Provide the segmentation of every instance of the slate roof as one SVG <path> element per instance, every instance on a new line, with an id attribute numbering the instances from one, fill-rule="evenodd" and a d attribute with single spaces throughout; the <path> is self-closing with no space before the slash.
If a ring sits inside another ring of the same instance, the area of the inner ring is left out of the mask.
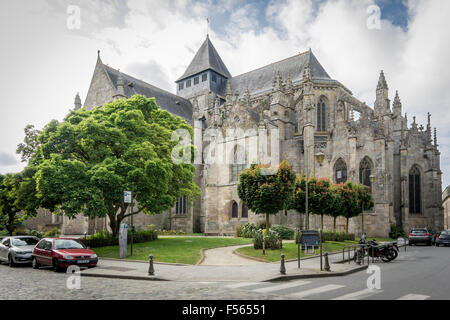
<path id="1" fill-rule="evenodd" d="M 231 88 L 233 92 L 238 91 L 241 96 L 247 88 L 252 96 L 272 90 L 275 74 L 280 71 L 283 81 L 290 77 L 293 83 L 302 81 L 304 68 L 309 63 L 312 73 L 312 78 L 317 81 L 322 82 L 337 82 L 331 79 L 312 52 L 310 50 L 291 57 L 268 65 L 263 67 L 234 77 L 230 79 L 231 83 Z"/>
<path id="2" fill-rule="evenodd" d="M 163 109 L 174 115 L 182 118 L 189 123 L 192 123 L 192 106 L 189 100 L 183 98 L 161 89 L 157 87 L 135 78 L 119 71 L 104 64 L 104 67 L 115 88 L 117 89 L 117 81 L 121 73 L 124 80 L 124 92 L 127 97 L 130 97 L 137 94 L 143 95 L 150 98 L 154 97 L 158 105 Z"/>
<path id="3" fill-rule="evenodd" d="M 185 72 L 176 82 L 180 81 L 194 75 L 207 70 L 212 70 L 218 73 L 227 78 L 231 78 L 231 75 L 228 70 L 209 38 L 208 35 L 206 39 L 194 57 L 192 61 Z"/>

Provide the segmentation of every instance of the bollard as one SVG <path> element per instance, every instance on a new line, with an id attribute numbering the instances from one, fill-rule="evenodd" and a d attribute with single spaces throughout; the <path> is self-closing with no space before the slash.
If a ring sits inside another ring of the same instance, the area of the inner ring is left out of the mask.
<path id="1" fill-rule="evenodd" d="M 153 255 L 150 255 L 149 258 L 149 275 L 152 276 L 153 276 L 155 271 L 154 272 L 153 259 Z"/>
<path id="2" fill-rule="evenodd" d="M 286 274 L 285 261 L 285 255 L 283 254 L 281 254 L 281 262 L 280 273 L 284 275 Z"/>
<path id="3" fill-rule="evenodd" d="M 328 272 L 331 271 L 329 263 L 328 252 L 325 252 L 324 256 L 325 260 L 325 263 L 324 270 Z"/>

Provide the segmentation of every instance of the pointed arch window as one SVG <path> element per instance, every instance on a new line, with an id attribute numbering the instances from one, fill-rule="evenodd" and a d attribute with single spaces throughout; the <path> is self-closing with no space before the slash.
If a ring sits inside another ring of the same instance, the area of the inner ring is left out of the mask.
<path id="1" fill-rule="evenodd" d="M 187 214 L 187 196 L 179 197 L 176 203 L 176 214 L 178 215 L 182 215 Z"/>
<path id="2" fill-rule="evenodd" d="M 321 98 L 318 103 L 317 106 L 317 122 L 316 131 L 326 131 L 326 103 L 324 98 Z"/>
<path id="3" fill-rule="evenodd" d="M 245 151 L 243 147 L 239 145 L 238 145 L 234 147 L 233 159 L 233 163 L 231 166 L 231 181 L 236 183 L 239 179 L 240 173 L 247 168 L 246 157 Z"/>
<path id="4" fill-rule="evenodd" d="M 419 169 L 417 166 L 413 166 L 410 171 L 409 174 L 409 213 L 412 214 L 420 214 L 421 212 L 421 174 Z"/>
<path id="5" fill-rule="evenodd" d="M 367 157 L 365 157 L 360 163 L 359 173 L 359 177 L 360 183 L 366 186 L 370 189 L 372 188 L 370 178 L 372 171 L 372 164 L 371 160 Z"/>
<path id="6" fill-rule="evenodd" d="M 248 208 L 244 205 L 246 204 L 242 204 L 242 218 L 248 218 Z"/>
<path id="7" fill-rule="evenodd" d="M 234 201 L 233 200 L 232 207 L 232 213 L 231 217 L 234 218 L 238 218 L 238 206 L 236 202 Z"/>
<path id="8" fill-rule="evenodd" d="M 340 158 L 341 159 L 338 159 L 335 165 L 335 180 L 337 184 L 341 183 L 345 183 L 347 180 L 347 168 L 346 164 L 344 160 Z"/>

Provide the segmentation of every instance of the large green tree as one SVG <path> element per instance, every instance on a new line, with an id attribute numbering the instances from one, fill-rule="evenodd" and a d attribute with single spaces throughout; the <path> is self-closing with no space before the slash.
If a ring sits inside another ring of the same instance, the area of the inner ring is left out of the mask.
<path id="1" fill-rule="evenodd" d="M 11 236 L 17 226 L 20 224 L 19 220 L 19 216 L 20 208 L 16 205 L 17 194 L 17 190 L 20 184 L 20 176 L 17 174 L 7 174 L 5 175 L 0 175 L 0 220 L 2 225 L 8 232 Z"/>
<path id="2" fill-rule="evenodd" d="M 351 218 L 359 216 L 364 210 L 373 208 L 373 200 L 368 188 L 366 186 L 359 184 L 355 184 L 351 182 L 347 182 L 341 186 L 341 192 L 343 204 L 343 215 L 346 219 L 346 232 L 348 232 L 349 220 Z"/>
<path id="3" fill-rule="evenodd" d="M 343 195 L 343 184 L 332 184 L 330 187 L 331 194 L 333 199 L 333 204 L 330 208 L 328 212 L 328 213 L 332 218 L 333 216 L 333 232 L 336 232 L 336 221 L 339 216 L 343 216 L 344 214 L 344 209 L 343 204 L 344 206 Z"/>
<path id="4" fill-rule="evenodd" d="M 245 206 L 256 214 L 266 214 L 266 231 L 268 232 L 270 228 L 270 220 L 269 218 L 271 214 L 277 214 L 278 212 L 287 208 L 293 194 L 295 181 L 296 177 L 294 172 L 287 161 L 283 161 L 276 171 L 264 165 L 258 165 L 254 164 L 249 168 L 243 171 L 240 176 L 239 183 L 237 188 L 239 198 L 244 202 Z"/>
<path id="5" fill-rule="evenodd" d="M 176 130 L 183 130 L 192 136 L 192 127 L 183 120 L 158 107 L 154 99 L 136 95 L 129 99 L 121 99 L 92 110 L 79 109 L 71 112 L 62 122 L 52 121 L 40 132 L 35 140 L 32 132 L 24 147 L 19 150 L 29 161 L 28 174 L 21 185 L 22 191 L 21 203 L 29 216 L 35 215 L 38 207 L 48 209 L 55 213 L 61 210 L 70 217 L 80 214 L 90 217 L 101 217 L 108 216 L 113 234 L 117 234 L 122 220 L 129 216 L 143 212 L 147 214 L 158 214 L 173 207 L 178 197 L 188 196 L 192 199 L 201 192 L 194 182 L 194 166 L 189 163 L 179 163 L 173 160 L 172 152 L 180 141 L 171 138 Z M 133 212 L 129 212 L 129 204 L 124 203 L 123 194 L 127 190 L 133 191 L 133 195 L 138 204 Z M 189 159 L 192 154 L 192 144 L 187 144 L 177 150 L 180 156 L 187 154 Z"/>

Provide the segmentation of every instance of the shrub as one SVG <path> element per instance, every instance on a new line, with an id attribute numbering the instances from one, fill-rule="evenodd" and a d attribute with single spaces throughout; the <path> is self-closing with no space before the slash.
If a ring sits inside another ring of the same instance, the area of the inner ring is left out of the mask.
<path id="1" fill-rule="evenodd" d="M 0 236 L 9 236 L 9 232 L 5 229 L 6 230 L 0 230 Z"/>
<path id="2" fill-rule="evenodd" d="M 400 237 L 405 237 L 405 233 L 403 229 L 395 224 L 391 224 L 391 226 L 389 236 L 392 239 L 396 239 Z"/>
<path id="3" fill-rule="evenodd" d="M 25 229 L 23 229 L 19 228 L 21 229 L 16 229 L 12 232 L 12 236 L 23 236 L 28 235 L 27 232 L 27 230 Z"/>
<path id="4" fill-rule="evenodd" d="M 340 242 L 349 241 L 354 241 L 355 239 L 355 234 L 342 232 L 322 232 L 323 242 L 330 241 Z"/>
<path id="5" fill-rule="evenodd" d="M 258 230 L 258 227 L 254 224 L 250 223 L 246 223 L 241 225 L 236 228 L 236 235 L 237 237 L 248 238 L 253 238 Z"/>
<path id="6" fill-rule="evenodd" d="M 185 235 L 186 233 L 186 232 L 179 230 L 180 231 L 176 230 L 166 230 L 162 229 L 164 230 L 158 230 L 156 231 L 158 235 Z"/>
<path id="7" fill-rule="evenodd" d="M 271 227 L 271 230 L 277 232 L 280 238 L 284 240 L 292 240 L 294 239 L 295 231 L 292 229 L 286 226 L 281 225 L 278 225 Z"/>
<path id="8" fill-rule="evenodd" d="M 97 233 L 86 238 L 87 239 L 81 238 L 80 240 L 87 246 L 91 248 L 97 248 L 107 246 L 114 246 L 118 245 L 119 241 L 118 236 L 114 237 L 112 234 L 105 230 L 104 230 Z M 139 243 L 157 240 L 158 236 L 157 232 L 154 230 L 140 230 L 134 232 L 133 239 L 133 243 Z M 131 230 L 128 230 L 127 239 L 128 244 L 131 240 Z"/>
<path id="9" fill-rule="evenodd" d="M 253 240 L 254 244 L 254 249 L 262 249 L 263 238 L 264 239 L 265 247 L 265 249 L 271 249 L 273 250 L 278 249 L 282 249 L 282 240 L 279 236 L 278 233 L 271 230 L 269 230 L 268 234 L 267 234 L 263 236 L 263 232 L 261 231 L 257 231 L 254 236 Z"/>
<path id="10" fill-rule="evenodd" d="M 58 228 L 54 228 L 54 229 L 48 231 L 43 234 L 44 239 L 45 238 L 54 237 L 58 237 L 61 233 L 59 229 Z"/>

